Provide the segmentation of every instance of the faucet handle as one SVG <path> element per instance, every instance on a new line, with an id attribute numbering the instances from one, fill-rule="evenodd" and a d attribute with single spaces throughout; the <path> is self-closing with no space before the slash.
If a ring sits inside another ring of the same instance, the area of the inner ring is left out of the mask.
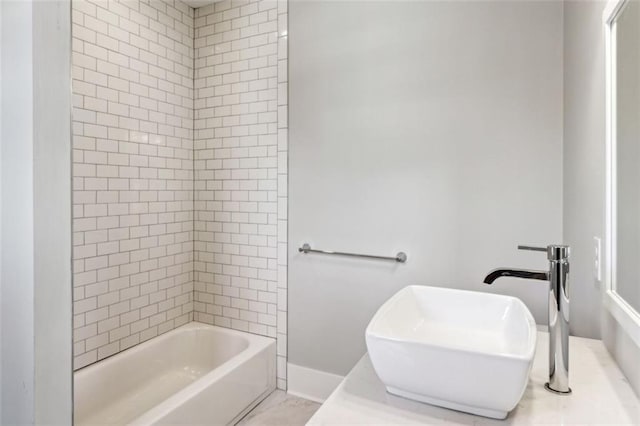
<path id="1" fill-rule="evenodd" d="M 547 252 L 549 248 L 545 247 L 539 247 L 522 245 L 518 245 L 517 249 L 522 250 L 536 251 L 543 252 Z"/>
<path id="2" fill-rule="evenodd" d="M 533 251 L 546 252 L 549 261 L 561 261 L 565 262 L 569 259 L 570 250 L 569 246 L 565 245 L 550 245 L 546 247 L 538 247 L 532 246 L 518 245 L 518 250 L 526 250 Z"/>

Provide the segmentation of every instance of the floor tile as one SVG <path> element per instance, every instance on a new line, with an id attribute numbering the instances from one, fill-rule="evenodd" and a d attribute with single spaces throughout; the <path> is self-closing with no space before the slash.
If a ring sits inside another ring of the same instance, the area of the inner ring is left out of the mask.
<path id="1" fill-rule="evenodd" d="M 304 426 L 321 404 L 301 398 L 289 395 L 285 392 L 280 390 L 276 390 L 243 418 L 236 426 Z"/>

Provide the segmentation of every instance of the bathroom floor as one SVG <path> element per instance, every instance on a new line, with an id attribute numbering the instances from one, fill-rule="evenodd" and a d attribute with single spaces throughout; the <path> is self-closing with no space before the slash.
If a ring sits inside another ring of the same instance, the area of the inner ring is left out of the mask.
<path id="1" fill-rule="evenodd" d="M 320 406 L 320 404 L 312 401 L 290 395 L 285 392 L 280 390 L 276 390 L 269 396 L 245 416 L 236 426 L 303 426 L 309 420 Z"/>

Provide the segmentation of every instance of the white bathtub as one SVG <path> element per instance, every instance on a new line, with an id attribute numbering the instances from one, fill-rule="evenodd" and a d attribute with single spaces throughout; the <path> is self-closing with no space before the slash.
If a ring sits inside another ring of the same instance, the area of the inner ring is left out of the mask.
<path id="1" fill-rule="evenodd" d="M 275 340 L 264 337 L 223 328 L 192 322 L 174 330 L 78 371 L 74 375 L 74 411 L 75 425 L 125 424 L 146 425 L 157 424 L 190 425 L 202 424 L 215 425 L 233 424 L 271 392 L 275 389 Z"/>

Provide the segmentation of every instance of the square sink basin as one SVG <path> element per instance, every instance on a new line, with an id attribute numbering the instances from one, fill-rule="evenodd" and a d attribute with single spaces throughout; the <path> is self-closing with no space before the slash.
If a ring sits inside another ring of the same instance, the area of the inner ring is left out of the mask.
<path id="1" fill-rule="evenodd" d="M 527 385 L 536 347 L 536 326 L 533 317 L 522 301 L 513 297 L 478 292 L 423 286 L 409 286 L 398 292 L 380 307 L 366 328 L 366 343 L 374 369 L 390 393 L 410 399 L 491 418 L 504 419 L 520 400 Z"/>

